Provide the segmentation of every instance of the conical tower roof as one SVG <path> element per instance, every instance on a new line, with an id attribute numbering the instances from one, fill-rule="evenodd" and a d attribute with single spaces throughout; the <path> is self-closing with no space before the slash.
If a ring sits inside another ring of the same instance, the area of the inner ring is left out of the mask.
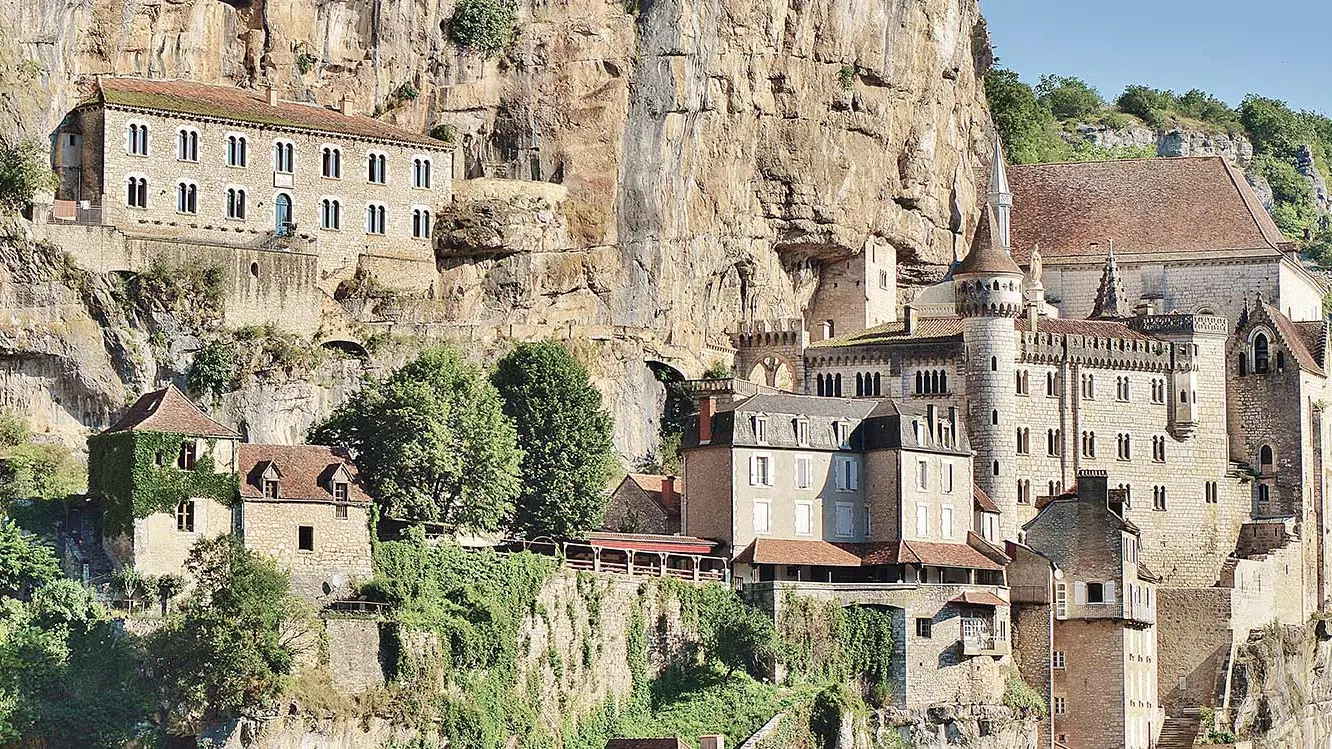
<path id="1" fill-rule="evenodd" d="M 970 252 L 953 270 L 953 276 L 973 274 L 1008 274 L 1021 277 L 1023 273 L 1006 250 L 996 245 L 995 241 L 994 212 L 988 204 L 980 216 Z"/>
<path id="2" fill-rule="evenodd" d="M 1111 241 L 1099 288 L 1090 319 L 1126 318 L 1131 316 L 1132 310 L 1113 251 L 1113 241 Z"/>

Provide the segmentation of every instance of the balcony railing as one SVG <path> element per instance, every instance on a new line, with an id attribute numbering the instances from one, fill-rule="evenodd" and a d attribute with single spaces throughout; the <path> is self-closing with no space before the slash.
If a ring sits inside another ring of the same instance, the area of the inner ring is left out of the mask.
<path id="1" fill-rule="evenodd" d="M 1156 624 L 1156 613 L 1155 608 L 1139 602 L 1130 602 L 1125 605 L 1125 619 L 1133 623 L 1152 625 Z"/>
<path id="2" fill-rule="evenodd" d="M 997 656 L 1008 655 L 1011 651 L 1010 641 L 999 639 L 991 635 L 978 636 L 964 637 L 962 640 L 964 656 L 981 656 L 986 655 Z"/>

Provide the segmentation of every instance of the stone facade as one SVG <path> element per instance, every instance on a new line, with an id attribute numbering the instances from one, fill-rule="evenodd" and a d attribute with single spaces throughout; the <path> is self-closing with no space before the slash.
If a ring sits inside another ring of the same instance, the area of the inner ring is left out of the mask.
<path id="1" fill-rule="evenodd" d="M 365 506 L 349 505 L 344 518 L 336 515 L 337 504 L 297 501 L 267 501 L 250 499 L 242 503 L 241 516 L 246 548 L 273 558 L 290 573 L 292 590 L 315 602 L 326 602 L 348 594 L 358 583 L 367 581 L 372 576 L 368 514 Z M 312 538 L 311 549 L 300 548 L 302 529 L 307 529 Z"/>

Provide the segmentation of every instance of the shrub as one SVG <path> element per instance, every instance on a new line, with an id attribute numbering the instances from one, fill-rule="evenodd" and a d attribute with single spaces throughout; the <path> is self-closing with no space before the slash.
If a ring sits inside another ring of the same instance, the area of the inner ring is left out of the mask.
<path id="1" fill-rule="evenodd" d="M 459 45 L 473 49 L 488 57 L 507 46 L 513 34 L 516 17 L 516 0 L 460 0 L 449 23 L 450 36 Z"/>
<path id="2" fill-rule="evenodd" d="M 298 69 L 302 75 L 307 74 L 313 70 L 315 65 L 318 61 L 318 57 L 307 51 L 303 51 L 297 56 L 296 61 Z"/>
<path id="3" fill-rule="evenodd" d="M 419 96 L 419 90 L 410 82 L 404 82 L 393 92 L 393 98 L 398 102 L 416 100 Z"/>
<path id="4" fill-rule="evenodd" d="M 237 375 L 237 348 L 233 340 L 220 338 L 208 342 L 196 352 L 187 380 L 188 387 L 191 392 L 200 395 L 220 396 L 233 389 L 232 385 Z"/>
<path id="5" fill-rule="evenodd" d="M 1133 118 L 1121 112 L 1113 111 L 1108 111 L 1099 116 L 1099 123 L 1104 126 L 1111 129 L 1118 130 L 1126 129 L 1133 126 L 1134 122 Z"/>
<path id="6" fill-rule="evenodd" d="M 713 360 L 703 374 L 704 379 L 727 379 L 733 377 L 733 371 L 732 367 L 721 360 Z"/>
<path id="7" fill-rule="evenodd" d="M 853 85 L 856 71 L 855 68 L 849 65 L 844 65 L 839 69 L 838 76 L 840 85 L 845 90 L 850 90 Z"/>
<path id="8" fill-rule="evenodd" d="M 0 207 L 17 210 L 28 205 L 36 192 L 43 190 L 54 191 L 58 184 L 57 178 L 48 166 L 47 150 L 36 140 L 23 140 L 16 143 L 11 143 L 0 140 Z"/>
<path id="9" fill-rule="evenodd" d="M 11 409 L 0 409 L 0 448 L 17 446 L 28 441 L 31 434 L 26 419 Z"/>
<path id="10" fill-rule="evenodd" d="M 429 137 L 448 143 L 454 143 L 454 131 L 452 125 L 445 123 L 440 123 L 431 127 L 428 133 Z"/>
<path id="11" fill-rule="evenodd" d="M 1044 75 L 1034 90 L 1041 105 L 1045 107 L 1059 120 L 1079 120 L 1089 118 L 1098 113 L 1104 106 L 1104 102 L 1098 92 L 1079 78 L 1050 75 Z"/>
<path id="12" fill-rule="evenodd" d="M 1019 714 L 1026 715 L 1032 715 L 1042 719 L 1046 716 L 1048 708 L 1045 701 L 1037 691 L 1028 684 L 1016 673 L 1011 673 L 1006 682 L 1003 700 L 1005 706 Z"/>

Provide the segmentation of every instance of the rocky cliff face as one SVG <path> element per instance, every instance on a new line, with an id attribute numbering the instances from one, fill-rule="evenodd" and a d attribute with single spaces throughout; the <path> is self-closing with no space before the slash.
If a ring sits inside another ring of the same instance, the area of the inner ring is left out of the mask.
<path id="1" fill-rule="evenodd" d="M 621 449 L 639 455 L 655 443 L 648 414 L 661 395 L 643 360 L 658 360 L 694 377 L 706 366 L 708 341 L 724 352 L 727 333 L 742 319 L 798 316 L 811 297 L 822 264 L 858 253 L 871 241 L 892 243 L 907 274 L 935 276 L 952 257 L 955 235 L 974 216 L 978 166 L 992 136 L 980 79 L 992 56 L 976 0 L 928 0 L 864 5 L 846 0 L 655 0 L 627 5 L 603 0 L 521 1 L 516 37 L 505 53 L 488 59 L 454 45 L 447 34 L 454 1 L 267 0 L 0 0 L 10 27 L 1 43 L 0 74 L 41 95 L 8 99 L 0 111 L 31 135 L 44 136 L 78 97 L 80 84 L 99 72 L 174 77 L 252 86 L 274 83 L 284 97 L 331 103 L 348 96 L 356 108 L 413 129 L 448 123 L 459 152 L 457 176 L 505 176 L 559 183 L 562 227 L 548 242 L 509 255 L 466 245 L 459 257 L 442 251 L 430 318 L 439 323 L 484 326 L 503 336 L 505 326 L 542 325 L 548 335 L 577 335 L 579 326 L 609 326 L 632 376 L 615 378 Z M 394 96 L 404 83 L 420 92 L 413 100 Z"/>
<path id="2" fill-rule="evenodd" d="M 1074 131 L 1064 134 L 1070 141 L 1083 140 L 1103 148 L 1144 147 L 1154 149 L 1156 155 L 1164 157 L 1199 156 L 1221 156 L 1240 166 L 1247 166 L 1254 156 L 1253 144 L 1244 135 L 1177 128 L 1159 131 L 1145 126 L 1135 125 L 1122 128 L 1114 128 L 1098 124 L 1079 125 Z"/>
<path id="3" fill-rule="evenodd" d="M 1241 739 L 1251 740 L 1254 749 L 1301 749 L 1325 746 L 1332 740 L 1332 665 L 1332 634 L 1326 621 L 1315 620 L 1305 627 L 1272 625 L 1254 635 L 1238 650 L 1230 702 L 1232 715 L 1230 726 Z"/>

